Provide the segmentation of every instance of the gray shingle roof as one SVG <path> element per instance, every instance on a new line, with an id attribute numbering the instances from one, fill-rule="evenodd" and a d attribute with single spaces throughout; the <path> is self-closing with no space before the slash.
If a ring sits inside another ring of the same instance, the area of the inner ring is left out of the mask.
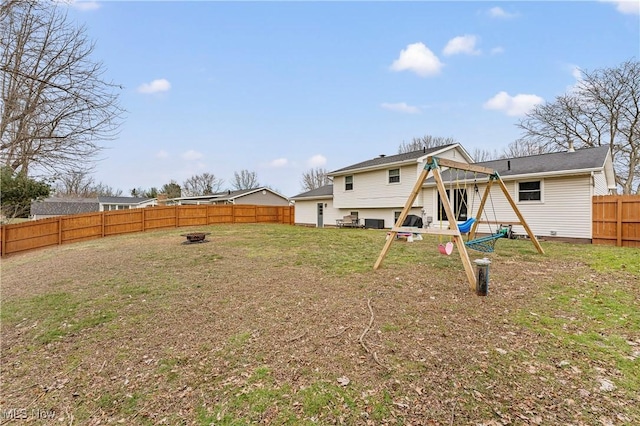
<path id="1" fill-rule="evenodd" d="M 297 195 L 290 199 L 309 198 L 314 198 L 331 197 L 333 194 L 333 184 L 329 184 Z"/>
<path id="2" fill-rule="evenodd" d="M 130 204 L 134 205 L 142 203 L 148 201 L 153 200 L 153 198 L 133 197 L 121 197 L 123 196 L 115 197 L 101 196 L 97 198 L 99 202 L 105 204 Z"/>
<path id="3" fill-rule="evenodd" d="M 604 166 L 609 150 L 609 146 L 601 146 L 599 147 L 587 148 L 579 149 L 574 152 L 558 152 L 514 158 L 489 161 L 477 164 L 496 170 L 502 176 L 519 175 L 524 174 L 580 170 L 600 168 Z"/>
<path id="4" fill-rule="evenodd" d="M 517 176 L 531 174 L 540 174 L 558 172 L 568 172 L 582 170 L 590 170 L 602 168 L 605 164 L 609 150 L 609 146 L 602 146 L 598 147 L 577 149 L 574 153 L 565 151 L 520 157 L 494 160 L 476 163 L 475 164 L 495 170 L 502 177 Z M 444 170 L 442 173 L 443 180 L 447 181 L 465 178 L 464 171 L 459 171 L 456 175 L 456 170 Z M 467 172 L 465 177 L 469 179 L 473 177 L 471 172 Z M 432 175 L 426 182 L 433 182 Z M 478 178 L 485 178 L 485 175 L 479 175 Z"/>
<path id="5" fill-rule="evenodd" d="M 441 146 L 405 153 L 386 156 L 381 156 L 342 168 L 330 172 L 329 175 L 337 174 L 352 170 L 355 170 L 399 162 L 403 162 L 407 161 L 416 160 L 421 157 L 441 150 L 456 144 L 449 144 Z"/>
<path id="6" fill-rule="evenodd" d="M 32 202 L 30 212 L 31 215 L 67 215 L 94 212 L 98 212 L 100 208 L 96 198 L 91 199 L 81 199 L 62 201 L 60 199 L 37 201 Z"/>

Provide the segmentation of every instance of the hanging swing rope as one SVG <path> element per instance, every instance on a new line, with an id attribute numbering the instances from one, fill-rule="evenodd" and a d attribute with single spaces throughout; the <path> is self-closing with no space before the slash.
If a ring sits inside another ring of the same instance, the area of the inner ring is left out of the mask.
<path id="1" fill-rule="evenodd" d="M 495 234 L 491 226 L 491 221 L 487 221 L 490 235 L 473 239 L 464 243 L 469 248 L 481 252 L 490 253 L 494 251 L 496 242 L 502 238 L 510 238 L 512 234 L 511 225 L 497 229 Z M 491 193 L 489 191 L 489 200 L 493 214 L 494 222 L 497 223 L 497 217 Z"/>

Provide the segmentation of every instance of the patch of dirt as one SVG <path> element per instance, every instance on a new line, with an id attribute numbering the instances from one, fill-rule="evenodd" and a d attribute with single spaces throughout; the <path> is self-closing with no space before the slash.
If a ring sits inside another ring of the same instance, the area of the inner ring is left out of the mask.
<path id="1" fill-rule="evenodd" d="M 457 270 L 435 269 L 423 264 L 408 269 L 386 264 L 379 270 L 339 277 L 310 265 L 276 264 L 270 259 L 246 255 L 242 245 L 211 235 L 209 244 L 183 245 L 179 235 L 164 233 L 153 239 L 114 238 L 95 243 L 22 254 L 2 261 L 1 304 L 12 316 L 2 318 L 2 422 L 12 419 L 9 410 L 24 410 L 31 422 L 58 424 L 207 424 L 202 420 L 226 407 L 232 415 L 250 414 L 247 408 L 231 406 L 238 389 L 251 389 L 252 377 L 259 368 L 267 369 L 270 381 L 261 381 L 261 387 L 286 390 L 255 422 L 271 424 L 284 403 L 301 420 L 330 423 L 429 425 L 560 424 L 632 424 L 640 421 L 637 408 L 640 400 L 602 382 L 617 374 L 610 360 L 583 360 L 578 347 L 563 351 L 581 360 L 553 358 L 559 341 L 521 326 L 515 319 L 521 310 L 536 312 L 535 294 L 551 280 L 566 274 L 578 278 L 594 275 L 583 265 L 542 258 L 536 264 L 506 261 L 492 264 L 489 296 L 480 298 L 469 291 L 462 265 Z M 316 418 L 309 418 L 297 396 L 318 382 L 350 390 L 354 403 L 327 407 Z M 63 294 L 76 303 L 68 317 L 54 310 L 45 314 L 62 322 L 46 326 L 62 329 L 61 337 L 43 343 L 41 334 L 48 319 L 26 302 L 48 294 Z M 109 320 L 84 327 L 79 326 L 83 318 L 109 314 Z M 631 342 L 639 338 L 636 329 L 628 335 Z M 46 419 L 45 413 L 55 413 L 55 419 Z M 385 408 L 376 414 L 376 404 Z"/>

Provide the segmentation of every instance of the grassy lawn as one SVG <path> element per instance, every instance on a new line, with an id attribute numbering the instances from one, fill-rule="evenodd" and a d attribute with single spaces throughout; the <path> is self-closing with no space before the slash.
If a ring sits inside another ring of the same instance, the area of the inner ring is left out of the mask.
<path id="1" fill-rule="evenodd" d="M 308 228 L 278 225 L 238 225 L 197 228 L 210 233 L 207 243 L 186 245 L 179 229 L 108 238 L 10 256 L 2 260 L 0 298 L 1 344 L 0 424 L 29 420 L 36 424 L 219 425 L 272 424 L 533 425 L 640 425 L 640 249 L 542 242 L 546 254 L 541 256 L 529 241 L 499 240 L 494 254 L 470 252 L 473 258 L 491 258 L 489 296 L 480 298 L 470 291 L 459 256 L 438 254 L 436 237 L 410 243 L 395 241 L 380 270 L 372 269 L 385 241 L 385 233 L 377 230 Z"/>

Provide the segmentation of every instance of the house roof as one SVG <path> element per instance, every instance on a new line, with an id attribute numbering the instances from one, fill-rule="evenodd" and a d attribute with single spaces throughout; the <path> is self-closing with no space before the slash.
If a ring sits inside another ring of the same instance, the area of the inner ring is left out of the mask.
<path id="1" fill-rule="evenodd" d="M 287 200 L 289 199 L 283 195 L 276 192 L 266 187 L 258 187 L 258 188 L 238 190 L 231 191 L 231 190 L 201 196 L 181 197 L 172 200 L 206 200 L 225 201 L 229 201 L 258 192 L 265 190 L 270 192 Z"/>
<path id="2" fill-rule="evenodd" d="M 306 192 L 304 192 L 290 198 L 294 200 L 305 198 L 314 198 L 318 199 L 321 198 L 332 198 L 333 194 L 333 184 L 329 184 Z"/>
<path id="3" fill-rule="evenodd" d="M 519 157 L 493 160 L 474 164 L 495 170 L 503 178 L 527 175 L 564 174 L 573 174 L 577 172 L 588 172 L 602 169 L 605 165 L 609 154 L 609 146 L 599 146 L 601 147 L 583 148 L 570 152 L 566 151 Z M 457 172 L 454 168 L 442 171 L 442 176 L 445 181 L 464 179 L 464 171 Z M 433 176 L 425 182 L 433 184 Z M 466 178 L 474 177 L 467 172 Z M 480 178 L 486 178 L 483 174 Z"/>
<path id="4" fill-rule="evenodd" d="M 333 171 L 327 174 L 330 175 L 337 175 L 364 169 L 374 168 L 396 163 L 409 163 L 417 161 L 420 158 L 425 156 L 432 155 L 437 152 L 449 149 L 458 144 L 448 144 L 437 147 L 393 155 L 388 156 L 384 155 L 339 169 Z"/>
<path id="5" fill-rule="evenodd" d="M 130 204 L 134 205 L 139 204 L 151 201 L 155 198 L 131 197 L 124 197 L 118 196 L 120 197 L 106 196 L 100 196 L 96 198 L 100 204 Z"/>
<path id="6" fill-rule="evenodd" d="M 54 198 L 50 198 L 44 200 L 32 202 L 30 212 L 31 216 L 38 215 L 66 215 L 93 212 L 99 211 L 99 204 L 96 198 L 77 198 L 72 199 Z"/>
<path id="7" fill-rule="evenodd" d="M 550 153 L 521 157 L 505 159 L 495 160 L 479 163 L 477 164 L 496 170 L 500 176 L 510 176 L 528 174 L 537 174 L 551 172 L 590 170 L 600 169 L 604 167 L 609 151 L 609 146 L 598 146 L 600 147 L 585 148 L 579 149 L 572 152 L 567 151 Z"/>

